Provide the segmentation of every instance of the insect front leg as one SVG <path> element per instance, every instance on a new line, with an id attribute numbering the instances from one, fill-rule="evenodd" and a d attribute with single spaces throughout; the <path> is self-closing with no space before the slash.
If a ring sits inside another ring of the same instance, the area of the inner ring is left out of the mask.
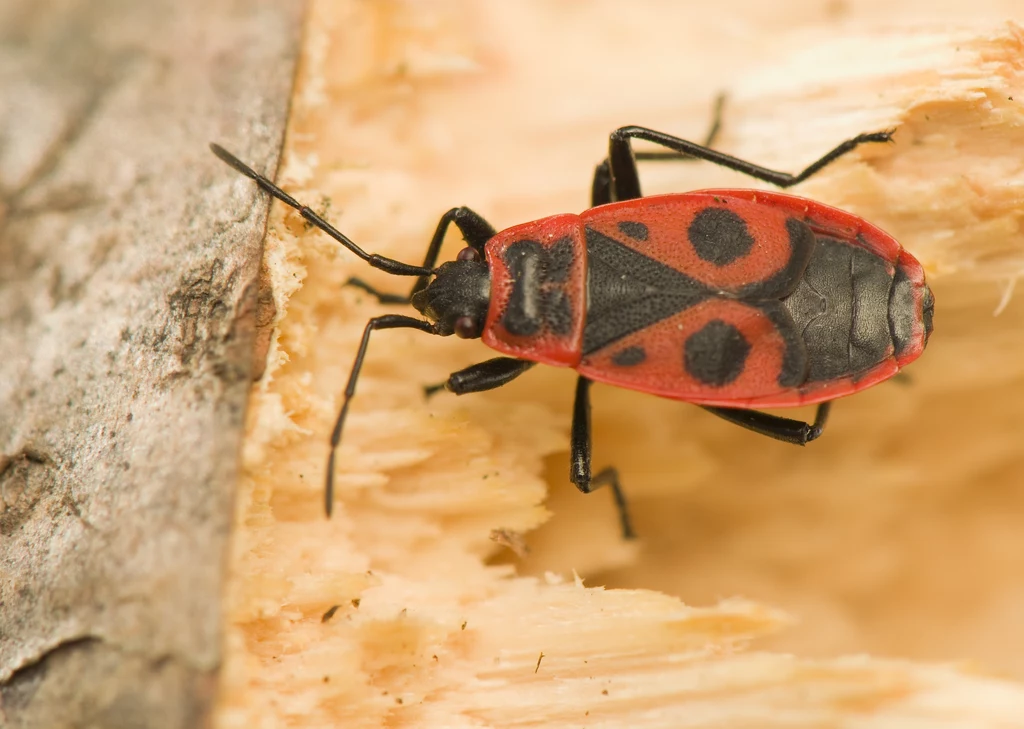
<path id="1" fill-rule="evenodd" d="M 635 538 L 625 498 L 621 487 L 617 470 L 613 467 L 606 468 L 593 477 L 591 475 L 591 463 L 592 449 L 589 390 L 591 381 L 581 375 L 577 381 L 571 432 L 570 479 L 582 493 L 588 493 L 603 486 L 610 486 L 619 513 L 623 536 L 627 539 Z"/>
<path id="2" fill-rule="evenodd" d="M 451 374 L 445 382 L 424 387 L 424 393 L 428 397 L 443 389 L 460 395 L 491 390 L 507 384 L 534 366 L 535 362 L 508 357 L 497 357 L 468 367 Z"/>
<path id="3" fill-rule="evenodd" d="M 362 279 L 355 277 L 350 277 L 344 285 L 358 289 L 372 296 L 381 304 L 409 304 L 411 297 L 403 294 L 394 294 L 380 291 Z"/>
<path id="4" fill-rule="evenodd" d="M 450 225 L 454 224 L 459 230 L 468 246 L 478 252 L 482 259 L 485 245 L 496 232 L 492 226 L 480 215 L 468 207 L 457 207 L 449 210 L 440 218 L 427 250 L 422 268 L 428 272 L 418 278 L 408 295 L 393 294 L 381 292 L 361 279 L 353 277 L 347 281 L 345 285 L 356 287 L 373 296 L 382 304 L 408 304 L 414 294 L 426 287 Z"/>
<path id="5" fill-rule="evenodd" d="M 407 328 L 415 329 L 432 334 L 436 334 L 435 325 L 430 322 L 402 315 L 385 315 L 370 319 L 366 326 L 344 391 L 342 404 L 330 440 L 330 450 L 327 466 L 325 496 L 325 508 L 328 518 L 332 513 L 334 497 L 334 470 L 336 453 L 340 442 L 347 413 L 365 357 L 371 334 L 374 330 L 384 329 Z"/>

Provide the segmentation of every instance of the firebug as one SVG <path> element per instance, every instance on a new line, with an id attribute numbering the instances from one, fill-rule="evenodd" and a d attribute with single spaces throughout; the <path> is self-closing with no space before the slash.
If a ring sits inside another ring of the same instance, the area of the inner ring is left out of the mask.
<path id="1" fill-rule="evenodd" d="M 499 388 L 539 363 L 573 368 L 578 372 L 571 432 L 570 480 L 585 494 L 603 485 L 612 487 L 625 537 L 633 534 L 617 470 L 609 467 L 592 476 L 589 387 L 593 380 L 694 404 L 745 429 L 801 446 L 821 435 L 832 401 L 889 379 L 921 354 L 932 330 L 933 298 L 920 263 L 887 233 L 855 215 L 807 199 L 776 192 L 747 189 L 717 189 L 642 197 L 636 160 L 702 159 L 785 189 L 801 182 L 861 144 L 890 142 L 891 131 L 862 134 L 842 143 L 796 175 L 771 170 L 714 150 L 709 146 L 719 126 L 717 116 L 707 143 L 699 144 L 639 126 L 623 126 L 610 134 L 608 157 L 597 167 L 592 184 L 592 207 L 580 214 L 557 215 L 498 231 L 469 207 L 455 207 L 442 215 L 420 266 L 366 252 L 320 216 L 219 146 L 210 145 L 215 155 L 372 266 L 394 275 L 417 278 L 408 295 L 382 293 L 356 278 L 349 282 L 387 303 L 411 304 L 424 318 L 395 314 L 372 317 L 365 327 L 331 437 L 326 480 L 326 512 L 332 513 L 335 455 L 372 332 L 382 329 L 409 328 L 440 336 L 476 338 L 503 355 L 452 373 L 442 387 L 459 395 Z M 449 225 L 457 226 L 467 245 L 454 260 L 435 265 Z M 813 424 L 761 412 L 758 408 L 781 408 L 812 404 L 819 406 Z M 632 140 L 651 142 L 669 151 L 634 154 Z"/>

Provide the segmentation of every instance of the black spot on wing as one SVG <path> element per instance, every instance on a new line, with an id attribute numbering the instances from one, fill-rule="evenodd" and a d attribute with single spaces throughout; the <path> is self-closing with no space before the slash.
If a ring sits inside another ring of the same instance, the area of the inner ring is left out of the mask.
<path id="1" fill-rule="evenodd" d="M 641 346 L 632 346 L 623 349 L 613 354 L 611 359 L 612 363 L 618 366 L 627 367 L 634 366 L 640 364 L 646 360 L 646 352 Z"/>
<path id="2" fill-rule="evenodd" d="M 688 237 L 698 257 L 717 266 L 725 266 L 747 255 L 753 247 L 755 242 L 748 230 L 744 219 L 730 209 L 716 207 L 706 207 L 695 216 L 688 229 Z"/>
<path id="3" fill-rule="evenodd" d="M 742 333 L 734 326 L 722 320 L 712 320 L 701 329 L 688 337 L 684 345 L 683 360 L 685 370 L 693 377 L 702 383 L 714 387 L 721 387 L 735 381 L 744 370 L 746 361 L 752 348 Z"/>
<path id="4" fill-rule="evenodd" d="M 649 236 L 649 229 L 644 223 L 631 221 L 622 221 L 617 224 L 619 231 L 631 238 L 638 241 L 646 241 Z"/>

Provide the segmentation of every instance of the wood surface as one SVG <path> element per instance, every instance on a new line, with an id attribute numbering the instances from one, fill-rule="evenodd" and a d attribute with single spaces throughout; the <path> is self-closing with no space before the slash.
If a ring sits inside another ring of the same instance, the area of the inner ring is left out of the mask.
<path id="1" fill-rule="evenodd" d="M 482 3 L 313 3 L 280 181 L 370 251 L 418 262 L 439 215 L 453 205 L 468 204 L 499 227 L 586 207 L 591 173 L 615 126 L 638 123 L 700 140 L 716 93 L 729 93 L 719 149 L 791 172 L 858 132 L 895 128 L 894 144 L 860 150 L 795 191 L 861 214 L 889 231 L 925 263 L 936 294 L 935 336 L 908 376 L 836 404 L 826 435 L 804 450 L 764 440 L 685 405 L 610 388 L 594 387 L 595 466 L 619 465 L 641 539 L 622 543 L 609 493 L 582 496 L 567 482 L 572 373 L 540 367 L 496 393 L 422 400 L 420 387 L 492 354 L 480 344 L 399 331 L 375 333 L 340 451 L 335 518 L 325 522 L 321 502 L 327 438 L 366 318 L 388 310 L 342 284 L 353 274 L 394 292 L 409 284 L 369 269 L 289 211 L 275 206 L 266 250 L 280 324 L 253 404 L 239 506 L 229 618 L 231 641 L 219 726 L 403 726 L 1024 727 L 1021 609 L 1023 425 L 1012 405 L 1024 398 L 1023 309 L 1008 290 L 1022 263 L 1022 34 L 1005 3 L 813 3 L 702 5 L 669 3 Z M 651 165 L 640 171 L 648 193 L 752 183 L 707 165 Z"/>

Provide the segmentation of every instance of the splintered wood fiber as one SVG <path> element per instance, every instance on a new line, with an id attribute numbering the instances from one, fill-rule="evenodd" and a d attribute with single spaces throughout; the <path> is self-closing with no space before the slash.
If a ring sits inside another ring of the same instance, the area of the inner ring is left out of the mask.
<path id="1" fill-rule="evenodd" d="M 855 151 L 794 191 L 864 216 L 893 234 L 925 264 L 936 298 L 935 333 L 925 355 L 900 378 L 837 403 L 823 438 L 803 450 L 740 430 L 692 406 L 598 385 L 593 388 L 595 467 L 618 465 L 641 538 L 623 542 L 609 492 L 582 496 L 567 481 L 573 372 L 539 367 L 502 390 L 459 398 L 445 392 L 425 402 L 421 387 L 493 354 L 480 343 L 398 330 L 374 334 L 338 457 L 335 517 L 324 519 L 322 494 L 328 438 L 363 325 L 370 316 L 412 309 L 383 306 L 343 284 L 352 275 L 399 294 L 412 283 L 370 269 L 282 205 L 272 206 L 265 261 L 276 311 L 265 376 L 254 388 L 238 502 L 227 616 L 229 636 L 218 727 L 378 727 L 1001 727 L 1024 726 L 1024 566 L 1022 304 L 1013 287 L 1024 266 L 1024 31 L 1007 19 L 1014 3 L 820 3 L 697 5 L 660 2 L 622 3 L 312 2 L 278 182 L 371 252 L 419 263 L 440 213 L 468 204 L 499 227 L 587 207 L 591 174 L 616 126 L 640 124 L 701 140 L 717 93 L 728 92 L 718 149 L 769 167 L 794 172 L 857 132 L 893 129 L 895 142 Z M 706 164 L 648 163 L 640 171 L 646 193 L 760 184 Z M 224 184 L 255 200 L 253 183 L 224 169 Z M 441 260 L 461 247 L 453 233 Z"/>

